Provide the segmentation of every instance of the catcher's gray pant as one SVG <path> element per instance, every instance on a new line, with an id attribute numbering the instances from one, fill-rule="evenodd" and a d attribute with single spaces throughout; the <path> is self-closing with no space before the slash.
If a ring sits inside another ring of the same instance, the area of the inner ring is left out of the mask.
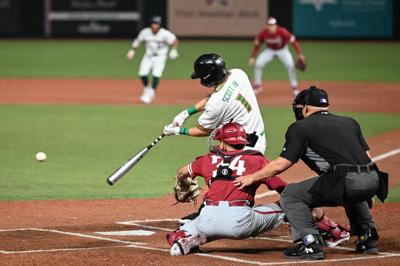
<path id="1" fill-rule="evenodd" d="M 318 230 L 311 215 L 310 208 L 325 206 L 332 206 L 327 202 L 312 196 L 309 191 L 320 176 L 317 176 L 298 183 L 289 184 L 282 193 L 280 202 L 282 207 L 291 226 L 292 240 L 297 241 L 309 234 L 319 234 Z M 379 178 L 376 172 L 373 171 L 369 173 L 362 173 L 356 175 L 362 175 L 355 178 L 355 174 L 349 173 L 345 180 L 346 188 L 345 190 L 347 195 L 352 195 L 361 199 L 365 196 L 365 200 L 372 197 L 379 186 Z M 343 205 L 350 222 L 352 230 L 356 230 L 376 228 L 366 201 L 360 201 L 355 203 Z"/>
<path id="2" fill-rule="evenodd" d="M 292 56 L 287 45 L 281 49 L 277 50 L 273 50 L 268 48 L 261 52 L 256 59 L 255 63 L 254 72 L 254 83 L 257 85 L 261 85 L 262 81 L 262 72 L 264 68 L 268 63 L 272 61 L 274 57 L 277 57 L 284 65 L 288 72 L 288 75 L 291 86 L 294 88 L 298 87 L 297 75 L 294 61 Z"/>
<path id="3" fill-rule="evenodd" d="M 220 201 L 218 206 L 204 206 L 197 218 L 181 226 L 179 230 L 184 230 L 187 234 L 192 235 L 203 233 L 207 235 L 207 242 L 219 239 L 242 239 L 254 236 L 266 231 L 272 230 L 283 222 L 284 214 L 281 208 L 275 203 L 252 207 L 248 206 L 229 206 L 228 202 L 224 201 Z"/>

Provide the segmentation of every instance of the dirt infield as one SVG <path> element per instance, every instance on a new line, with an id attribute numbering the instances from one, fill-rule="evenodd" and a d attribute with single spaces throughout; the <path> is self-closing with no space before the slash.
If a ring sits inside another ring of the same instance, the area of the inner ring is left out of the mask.
<path id="1" fill-rule="evenodd" d="M 241 241 L 223 240 L 210 243 L 201 248 L 202 252 L 183 257 L 175 258 L 168 255 L 168 247 L 164 239 L 166 232 L 176 228 L 178 224 L 176 219 L 197 209 L 192 205 L 170 206 L 174 201 L 171 195 L 160 198 L 152 199 L 56 201 L 10 201 L 0 202 L 1 217 L 0 222 L 0 265 L 169 265 L 173 264 L 188 265 L 239 265 L 243 264 L 270 265 L 309 264 L 305 261 L 290 261 L 284 258 L 282 253 L 290 244 L 289 232 L 287 226 L 282 226 L 267 234 Z M 0 83 L 0 104 L 136 104 L 141 91 L 140 82 L 133 80 L 86 80 L 2 79 Z M 396 203 L 376 204 L 373 210 L 373 215 L 379 228 L 381 239 L 379 245 L 381 254 L 370 256 L 352 253 L 353 239 L 338 248 L 326 249 L 326 259 L 312 264 L 335 265 L 353 265 L 357 264 L 386 265 L 398 265 L 400 254 L 399 227 L 397 222 L 400 218 L 400 204 Z M 400 113 L 400 84 L 317 82 L 320 86 L 326 88 L 330 93 L 333 109 L 343 111 L 386 112 Z M 400 129 L 368 139 L 369 143 L 381 169 L 391 173 L 390 187 L 400 183 L 400 156 L 387 153 L 399 148 Z M 155 104 L 176 104 L 189 105 L 208 92 L 192 81 L 172 81 L 162 80 Z M 260 105 L 288 106 L 292 98 L 287 82 L 271 82 L 264 84 L 265 90 L 259 97 Z M 296 181 L 313 174 L 302 164 L 298 164 L 282 176 L 289 181 Z M 347 222 L 342 208 L 326 208 L 327 214 L 340 222 Z M 257 204 L 277 200 L 277 196 L 260 191 Z M 133 234 L 152 234 L 150 235 L 106 235 L 116 231 Z M 307 83 L 300 84 L 305 89 Z"/>
<path id="2" fill-rule="evenodd" d="M 0 103 L 53 104 L 139 104 L 139 97 L 142 92 L 142 86 L 139 80 L 81 79 L 0 79 Z M 400 84 L 395 83 L 333 82 L 321 82 L 300 82 L 300 88 L 306 88 L 312 83 L 328 90 L 333 110 L 348 111 L 379 112 L 385 112 L 400 113 L 400 107 L 397 103 L 400 99 Z M 188 105 L 193 103 L 210 92 L 196 81 L 188 80 L 161 80 L 156 99 L 152 104 L 175 105 Z M 264 91 L 258 95 L 259 103 L 263 105 L 277 106 L 281 105 L 288 106 L 293 98 L 287 81 L 271 81 L 263 83 Z"/>

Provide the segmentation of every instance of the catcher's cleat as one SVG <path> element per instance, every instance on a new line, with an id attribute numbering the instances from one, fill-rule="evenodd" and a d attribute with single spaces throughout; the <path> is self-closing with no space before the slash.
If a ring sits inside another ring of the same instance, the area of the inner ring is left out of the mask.
<path id="1" fill-rule="evenodd" d="M 322 237 L 324 241 L 325 246 L 330 247 L 334 247 L 344 242 L 349 240 L 350 238 L 350 233 L 345 231 L 344 231 L 340 234 L 342 235 L 338 238 L 331 235 L 322 236 Z"/>
<path id="2" fill-rule="evenodd" d="M 202 233 L 187 237 L 183 238 L 182 238 L 176 241 L 172 246 L 170 250 L 170 255 L 173 256 L 180 256 L 189 254 L 191 251 L 197 248 L 201 245 L 205 243 L 206 243 L 206 235 Z"/>

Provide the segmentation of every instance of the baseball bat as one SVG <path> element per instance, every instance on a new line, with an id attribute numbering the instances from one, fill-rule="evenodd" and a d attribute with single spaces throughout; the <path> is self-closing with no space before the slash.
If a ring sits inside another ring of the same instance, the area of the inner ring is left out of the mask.
<path id="1" fill-rule="evenodd" d="M 148 153 L 150 149 L 156 145 L 165 135 L 163 132 L 159 137 L 157 137 L 154 141 L 137 153 L 132 157 L 125 163 L 112 174 L 106 180 L 109 185 L 113 185 L 121 178 L 132 168 Z"/>

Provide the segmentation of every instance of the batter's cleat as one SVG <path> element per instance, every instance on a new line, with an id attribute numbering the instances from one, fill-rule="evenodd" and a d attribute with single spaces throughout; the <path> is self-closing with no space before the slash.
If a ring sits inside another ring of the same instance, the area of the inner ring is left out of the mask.
<path id="1" fill-rule="evenodd" d="M 140 98 L 141 102 L 147 104 L 151 103 L 155 96 L 155 90 L 153 88 L 149 87 L 145 87 L 143 93 Z"/>
<path id="2" fill-rule="evenodd" d="M 255 84 L 254 83 L 252 87 L 255 94 L 261 93 L 263 89 L 261 85 Z"/>
<path id="3" fill-rule="evenodd" d="M 173 245 L 170 250 L 170 255 L 173 256 L 180 256 L 189 254 L 191 251 L 197 248 L 201 245 L 205 243 L 206 243 L 206 235 L 202 233 L 187 237 L 183 238 L 182 238 L 176 241 Z"/>
<path id="4" fill-rule="evenodd" d="M 308 234 L 299 245 L 293 248 L 289 249 L 284 252 L 284 255 L 288 257 L 289 258 L 297 259 L 314 260 L 319 260 L 324 259 L 324 254 L 322 248 L 322 240 L 319 235 L 316 235 Z"/>

